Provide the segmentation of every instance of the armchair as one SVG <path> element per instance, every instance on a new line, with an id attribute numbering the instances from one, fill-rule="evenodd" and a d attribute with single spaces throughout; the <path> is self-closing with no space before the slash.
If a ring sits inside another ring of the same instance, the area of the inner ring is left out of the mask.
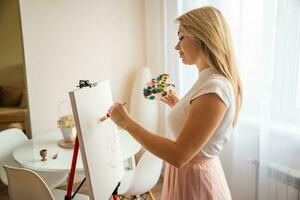
<path id="1" fill-rule="evenodd" d="M 10 128 L 18 128 L 25 132 L 30 139 L 31 135 L 29 131 L 28 124 L 28 110 L 26 107 L 26 102 L 27 96 L 25 91 L 24 86 L 0 86 L 0 131 L 3 130 Z"/>

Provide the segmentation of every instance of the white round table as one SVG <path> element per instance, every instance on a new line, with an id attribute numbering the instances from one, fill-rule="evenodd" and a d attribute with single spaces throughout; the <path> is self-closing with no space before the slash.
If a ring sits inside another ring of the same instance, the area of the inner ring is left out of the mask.
<path id="1" fill-rule="evenodd" d="M 22 166 L 29 169 L 38 171 L 55 172 L 68 172 L 70 171 L 73 152 L 73 149 L 66 149 L 58 146 L 58 141 L 62 139 L 62 135 L 59 131 L 55 133 L 50 133 L 42 136 L 36 139 L 29 140 L 20 146 L 14 151 L 13 156 L 16 161 Z M 132 136 L 124 130 L 119 129 L 119 136 L 123 161 L 133 157 L 140 149 L 141 145 L 132 138 Z M 83 171 L 83 164 L 80 152 L 79 152 L 77 160 L 76 169 L 78 171 Z M 47 161 L 41 161 L 41 157 L 39 153 L 41 149 L 47 149 Z M 53 160 L 53 156 L 57 153 L 57 158 Z"/>

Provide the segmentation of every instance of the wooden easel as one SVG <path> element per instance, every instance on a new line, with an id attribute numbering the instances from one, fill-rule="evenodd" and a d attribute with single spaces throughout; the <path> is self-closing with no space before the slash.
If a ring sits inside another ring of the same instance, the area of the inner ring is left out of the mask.
<path id="1" fill-rule="evenodd" d="M 71 167 L 68 179 L 67 192 L 67 193 L 65 196 L 65 200 L 72 200 L 75 196 L 85 181 L 86 179 L 85 177 L 76 190 L 72 196 L 72 192 L 73 186 L 75 173 L 77 160 L 78 156 L 79 146 L 79 140 L 77 135 L 76 134 L 74 149 L 73 148 L 73 153 Z M 76 86 L 80 88 L 85 87 L 90 87 L 95 86 L 94 82 L 92 85 L 88 80 L 80 80 L 79 82 L 79 86 Z M 120 181 L 112 194 L 113 198 L 113 200 L 118 200 L 118 194 L 117 196 L 118 190 L 119 185 L 120 187 Z"/>

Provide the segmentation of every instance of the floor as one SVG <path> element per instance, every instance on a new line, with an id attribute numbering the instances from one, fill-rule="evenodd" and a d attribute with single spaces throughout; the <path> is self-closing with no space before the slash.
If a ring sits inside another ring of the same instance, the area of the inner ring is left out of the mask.
<path id="1" fill-rule="evenodd" d="M 160 200 L 161 193 L 162 187 L 162 177 L 161 177 L 156 185 L 152 190 L 152 192 L 154 195 L 156 200 Z M 9 200 L 8 195 L 7 186 L 5 185 L 0 181 L 0 200 Z M 84 184 L 80 190 L 79 192 L 82 193 L 87 193 L 87 186 Z M 77 188 L 77 186 L 75 186 L 79 184 L 76 184 L 74 187 L 75 188 Z M 66 187 L 61 187 L 59 188 L 63 189 Z M 149 197 L 148 199 L 150 199 Z"/>

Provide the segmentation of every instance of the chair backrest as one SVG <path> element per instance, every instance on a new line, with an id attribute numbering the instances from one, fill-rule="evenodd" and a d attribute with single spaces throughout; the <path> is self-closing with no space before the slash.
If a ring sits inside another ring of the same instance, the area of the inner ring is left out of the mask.
<path id="1" fill-rule="evenodd" d="M 159 158 L 151 153 L 147 151 L 142 155 L 135 169 L 134 168 L 134 172 L 131 184 L 129 188 L 126 193 L 126 194 L 131 195 L 136 195 L 143 194 L 148 191 L 152 189 L 156 184 L 158 182 L 163 164 L 163 161 Z"/>
<path id="2" fill-rule="evenodd" d="M 0 177 L 2 182 L 7 185 L 7 179 L 6 174 L 2 166 L 5 164 L 13 166 L 17 165 L 13 158 L 13 152 L 15 148 L 16 148 L 23 143 L 28 140 L 28 139 L 23 132 L 19 129 L 15 128 L 11 128 L 0 132 Z"/>
<path id="3" fill-rule="evenodd" d="M 22 200 L 26 199 L 35 200 L 54 200 L 54 198 L 51 193 L 45 182 L 44 182 L 38 174 L 33 171 L 23 168 L 19 168 L 13 167 L 6 165 L 3 166 L 6 171 L 8 179 L 8 188 L 9 196 L 11 200 Z"/>

